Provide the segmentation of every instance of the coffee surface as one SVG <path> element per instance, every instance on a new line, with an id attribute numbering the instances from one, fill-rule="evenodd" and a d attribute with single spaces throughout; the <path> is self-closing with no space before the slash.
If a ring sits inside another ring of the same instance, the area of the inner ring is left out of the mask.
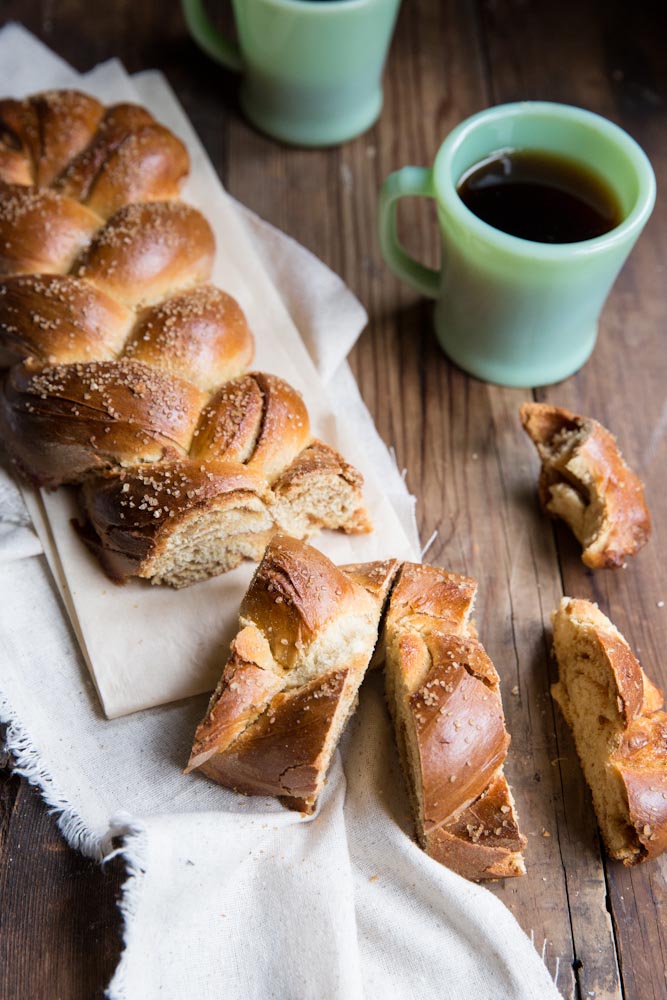
<path id="1" fill-rule="evenodd" d="M 584 241 L 607 233 L 622 221 L 621 207 L 613 190 L 601 176 L 576 161 L 544 151 L 516 150 L 499 153 L 471 167 L 458 182 L 457 191 L 463 202 L 475 215 L 498 230 L 535 242 L 557 244 Z"/>

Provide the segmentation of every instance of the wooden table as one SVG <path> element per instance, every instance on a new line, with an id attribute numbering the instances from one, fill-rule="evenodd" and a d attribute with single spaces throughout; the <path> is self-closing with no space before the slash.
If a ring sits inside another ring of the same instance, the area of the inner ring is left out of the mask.
<path id="1" fill-rule="evenodd" d="M 660 185 L 667 185 L 667 15 L 664 3 L 578 0 L 405 0 L 390 60 L 382 121 L 366 135 L 336 151 L 310 152 L 282 148 L 251 131 L 237 112 L 236 81 L 202 56 L 187 38 L 176 0 L 120 0 L 92 5 L 81 0 L 2 0 L 2 16 L 22 22 L 81 71 L 115 55 L 132 71 L 155 66 L 166 71 L 227 187 L 235 196 L 315 252 L 346 280 L 368 308 L 371 322 L 350 359 L 365 399 L 417 498 L 422 539 L 438 532 L 427 559 L 480 578 L 478 629 L 502 676 L 506 714 L 513 739 L 507 768 L 528 840 L 528 877 L 491 886 L 535 941 L 565 998 L 664 1000 L 667 996 L 667 861 L 629 870 L 604 859 L 588 794 L 563 724 L 550 699 L 549 615 L 563 593 L 595 599 L 627 636 L 653 678 L 667 685 L 667 606 L 667 417 L 667 199 L 660 197 L 653 218 L 618 282 L 605 311 L 598 348 L 583 371 L 563 384 L 533 392 L 492 387 L 464 376 L 440 354 L 430 330 L 430 306 L 394 280 L 381 261 L 375 233 L 376 194 L 383 177 L 400 165 L 429 163 L 443 137 L 460 119 L 490 104 L 530 97 L 569 102 L 596 110 L 628 129 L 650 154 Z M 120 952 L 120 920 L 115 905 L 124 872 L 120 861 L 104 871 L 68 849 L 35 791 L 5 770 L 0 789 L 0 1000 L 78 1000 L 101 995 Z M 645 480 L 654 520 L 654 540 L 624 571 L 592 573 L 584 568 L 571 536 L 542 519 L 535 498 L 535 458 L 517 422 L 517 406 L 527 398 L 553 401 L 598 418 L 615 430 L 627 458 Z M 415 203 L 403 211 L 402 229 L 407 244 L 425 260 L 437 259 L 437 231 L 429 207 Z"/>

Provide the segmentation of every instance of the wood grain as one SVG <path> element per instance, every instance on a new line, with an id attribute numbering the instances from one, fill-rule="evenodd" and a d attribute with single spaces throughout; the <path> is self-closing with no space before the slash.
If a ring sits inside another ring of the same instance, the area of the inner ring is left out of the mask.
<path id="1" fill-rule="evenodd" d="M 466 377 L 442 356 L 431 333 L 431 307 L 392 277 L 382 263 L 375 233 L 377 191 L 384 177 L 400 165 L 430 163 L 444 135 L 462 118 L 492 103 L 528 97 L 567 101 L 597 110 L 628 129 L 650 153 L 660 183 L 667 182 L 665 7 L 659 3 L 626 4 L 588 0 L 442 0 L 405 0 L 388 68 L 383 118 L 371 132 L 335 151 L 304 151 L 280 146 L 253 132 L 238 115 L 235 80 L 198 54 L 186 37 L 177 4 L 120 0 L 85 16 L 83 0 L 3 0 L 2 16 L 20 20 L 80 69 L 117 54 L 131 71 L 157 65 L 167 73 L 230 192 L 311 249 L 341 274 L 366 306 L 371 320 L 351 359 L 363 396 L 419 500 L 418 515 L 423 540 L 438 532 L 427 559 L 480 579 L 477 621 L 481 636 L 501 674 L 506 715 L 513 739 L 507 768 L 528 840 L 528 877 L 492 887 L 535 941 L 565 998 L 666 1000 L 667 864 L 628 870 L 604 860 L 590 801 L 568 734 L 548 695 L 556 671 L 549 655 L 549 615 L 563 593 L 596 599 L 624 631 L 653 678 L 667 685 L 667 667 L 658 656 L 667 643 L 667 567 L 662 557 L 667 531 L 667 356 L 662 341 L 667 324 L 667 207 L 663 199 L 607 303 L 597 351 L 582 372 L 565 383 L 532 393 L 493 387 Z M 121 872 L 103 873 L 68 850 L 31 789 L 7 777 L 0 787 L 0 908 L 4 929 L 0 954 L 0 999 L 100 996 L 119 952 L 119 921 L 113 904 Z M 626 456 L 647 481 L 656 537 L 626 570 L 593 574 L 582 565 L 577 547 L 568 533 L 545 522 L 536 504 L 536 459 L 517 422 L 518 404 L 534 395 L 595 416 L 615 429 Z M 420 258 L 435 265 L 439 254 L 433 209 L 417 201 L 401 210 L 401 237 Z M 82 930 L 95 925 L 94 944 Z"/>

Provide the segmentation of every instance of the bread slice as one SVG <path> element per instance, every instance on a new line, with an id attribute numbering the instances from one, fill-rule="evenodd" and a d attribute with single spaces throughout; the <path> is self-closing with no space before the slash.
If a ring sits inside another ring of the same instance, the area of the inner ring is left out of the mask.
<path id="1" fill-rule="evenodd" d="M 89 477 L 82 486 L 80 500 L 84 521 L 78 533 L 100 561 L 108 576 L 120 584 L 132 576 L 149 579 L 154 584 L 166 584 L 179 588 L 232 569 L 246 559 L 258 560 L 276 528 L 268 508 L 269 496 L 264 479 L 240 464 L 209 461 L 205 466 L 187 459 L 177 459 Z"/>
<path id="2" fill-rule="evenodd" d="M 543 509 L 552 516 L 566 521 L 583 548 L 582 561 L 592 568 L 607 568 L 621 566 L 648 541 L 652 529 L 641 481 L 624 461 L 612 434 L 599 422 L 558 407 L 536 403 L 526 403 L 520 409 L 521 424 L 536 446 L 542 465 L 539 480 L 539 496 Z"/>
<path id="3" fill-rule="evenodd" d="M 313 812 L 332 757 L 345 725 L 357 702 L 357 693 L 375 647 L 384 601 L 398 565 L 395 560 L 352 567 L 350 571 L 335 566 L 318 550 L 285 535 L 278 535 L 270 542 L 240 608 L 239 631 L 232 644 L 230 656 L 204 718 L 197 730 L 187 771 L 197 769 L 216 782 L 246 794 L 279 796 L 289 808 Z"/>
<path id="4" fill-rule="evenodd" d="M 634 865 L 655 857 L 667 849 L 667 714 L 663 709 L 663 695 L 647 678 L 622 635 L 596 605 L 584 600 L 564 598 L 553 616 L 554 650 L 559 666 L 559 682 L 552 687 L 552 693 L 572 731 L 577 752 L 590 789 L 602 836 L 609 856 L 628 865 Z"/>
<path id="5" fill-rule="evenodd" d="M 347 463 L 337 451 L 320 441 L 316 440 L 304 449 L 272 484 L 272 512 L 281 529 L 299 538 L 307 538 L 324 528 L 341 530 L 348 534 L 364 533 L 373 529 L 364 506 L 362 491 L 363 478 L 356 468 Z"/>
<path id="6" fill-rule="evenodd" d="M 386 691 L 416 821 L 419 843 L 429 855 L 471 880 L 484 880 L 525 874 L 522 852 L 526 842 L 520 833 L 514 802 L 502 768 L 511 737 L 506 733 L 497 672 L 477 638 L 470 616 L 477 586 L 474 580 L 430 566 L 405 563 L 391 595 L 385 625 Z"/>

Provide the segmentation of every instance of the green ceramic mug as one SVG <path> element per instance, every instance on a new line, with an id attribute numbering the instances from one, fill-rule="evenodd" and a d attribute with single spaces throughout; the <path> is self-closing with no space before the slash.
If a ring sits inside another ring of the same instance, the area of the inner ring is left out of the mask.
<path id="1" fill-rule="evenodd" d="M 381 191 L 379 209 L 379 233 L 383 255 L 394 272 L 422 293 L 436 300 L 435 319 L 436 335 L 445 353 L 463 369 L 484 380 L 508 386 L 525 387 L 555 383 L 575 373 L 590 356 L 596 340 L 599 314 L 613 283 L 651 213 L 655 199 L 655 178 L 649 160 L 636 142 L 621 129 L 600 116 L 578 108 L 546 102 L 522 102 L 498 106 L 474 115 L 455 128 L 439 149 L 432 169 L 408 167 L 389 175 Z M 614 189 L 621 208 L 622 222 L 606 234 L 583 242 L 563 244 L 535 243 L 497 230 L 470 212 L 457 193 L 457 182 L 470 167 L 499 150 L 526 149 L 556 153 L 589 166 Z M 396 232 L 396 201 L 408 195 L 435 199 L 442 240 L 441 268 L 435 271 L 413 260 L 399 243 Z"/>
<path id="2" fill-rule="evenodd" d="M 262 131 L 283 141 L 304 146 L 325 146 L 339 144 L 365 131 L 378 119 L 382 105 L 382 73 L 401 0 L 232 0 L 238 37 L 238 47 L 224 38 L 210 23 L 201 0 L 181 0 L 188 28 L 201 47 L 221 64 L 243 74 L 240 100 L 246 116 Z"/>

